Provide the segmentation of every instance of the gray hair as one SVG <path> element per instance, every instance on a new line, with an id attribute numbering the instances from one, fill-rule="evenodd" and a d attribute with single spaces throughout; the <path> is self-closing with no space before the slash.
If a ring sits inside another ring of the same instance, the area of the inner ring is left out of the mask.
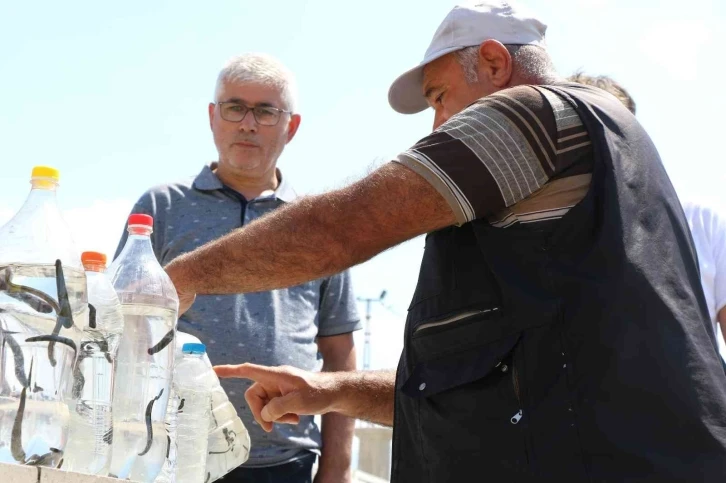
<path id="1" fill-rule="evenodd" d="M 297 90 L 294 75 L 282 63 L 270 55 L 258 53 L 248 53 L 231 58 L 219 73 L 216 84 L 214 96 L 215 102 L 220 101 L 218 97 L 225 82 L 246 83 L 255 83 L 277 88 L 280 90 L 285 109 L 296 112 L 297 104 Z"/>
<path id="2" fill-rule="evenodd" d="M 540 47 L 532 45 L 516 45 L 510 44 L 505 46 L 513 60 L 514 71 L 522 78 L 531 83 L 544 83 L 551 82 L 556 76 L 554 66 L 549 55 L 546 50 Z M 468 83 L 474 83 L 478 81 L 478 74 L 477 72 L 479 51 L 480 45 L 462 48 L 454 53 L 464 72 L 465 78 Z"/>

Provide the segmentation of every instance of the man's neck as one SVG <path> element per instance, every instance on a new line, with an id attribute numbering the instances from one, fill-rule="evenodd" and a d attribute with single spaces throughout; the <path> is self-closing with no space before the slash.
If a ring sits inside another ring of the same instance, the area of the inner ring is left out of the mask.
<path id="1" fill-rule="evenodd" d="M 217 166 L 214 172 L 224 185 L 234 190 L 242 195 L 247 200 L 252 200 L 267 192 L 274 192 L 278 187 L 280 182 L 277 175 L 277 169 L 273 168 L 270 172 L 258 177 L 248 176 L 243 173 L 231 172 L 223 167 Z"/>

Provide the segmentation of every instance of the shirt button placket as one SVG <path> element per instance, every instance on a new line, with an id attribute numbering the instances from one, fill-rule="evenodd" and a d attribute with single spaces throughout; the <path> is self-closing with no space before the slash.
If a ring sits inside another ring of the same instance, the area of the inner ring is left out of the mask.
<path id="1" fill-rule="evenodd" d="M 243 208 L 242 224 L 244 226 L 248 225 L 253 218 L 254 218 L 253 213 L 253 203 L 255 202 L 248 202 Z"/>

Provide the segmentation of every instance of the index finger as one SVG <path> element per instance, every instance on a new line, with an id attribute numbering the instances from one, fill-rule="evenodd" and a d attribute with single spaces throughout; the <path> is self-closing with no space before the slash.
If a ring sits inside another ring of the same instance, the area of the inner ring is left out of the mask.
<path id="1" fill-rule="evenodd" d="M 213 368 L 218 377 L 225 378 L 242 378 L 251 380 L 262 383 L 276 383 L 283 375 L 279 369 L 248 363 L 237 365 L 222 365 L 214 366 Z"/>

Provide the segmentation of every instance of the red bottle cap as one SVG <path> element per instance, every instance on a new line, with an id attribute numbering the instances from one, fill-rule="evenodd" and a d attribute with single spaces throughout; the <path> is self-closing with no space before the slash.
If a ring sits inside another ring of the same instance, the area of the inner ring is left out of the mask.
<path id="1" fill-rule="evenodd" d="M 152 227 L 153 225 L 153 217 L 149 215 L 143 214 L 132 214 L 129 216 L 128 223 L 129 226 L 136 225 L 140 225 Z"/>

